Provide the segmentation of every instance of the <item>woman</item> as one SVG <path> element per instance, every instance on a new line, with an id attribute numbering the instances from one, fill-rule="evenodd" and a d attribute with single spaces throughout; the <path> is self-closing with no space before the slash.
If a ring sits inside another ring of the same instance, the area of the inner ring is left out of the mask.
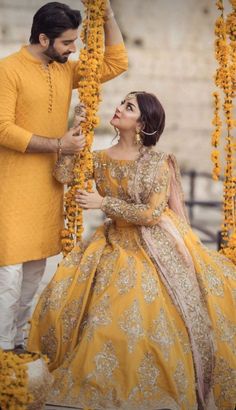
<path id="1" fill-rule="evenodd" d="M 129 93 L 116 110 L 111 123 L 119 132 L 119 142 L 109 149 L 94 153 L 94 174 L 97 190 L 92 193 L 78 191 L 77 200 L 83 209 L 100 208 L 111 219 L 97 230 L 90 243 L 83 248 L 78 246 L 62 261 L 53 279 L 41 296 L 33 317 L 29 343 L 29 349 L 39 350 L 48 355 L 55 380 L 49 402 L 94 409 L 150 410 L 158 409 L 183 410 L 233 410 L 236 402 L 236 337 L 235 302 L 232 289 L 236 292 L 236 270 L 234 265 L 221 255 L 204 247 L 192 231 L 186 219 L 178 168 L 173 156 L 151 150 L 164 130 L 165 114 L 162 106 L 154 95 L 144 92 Z"/>

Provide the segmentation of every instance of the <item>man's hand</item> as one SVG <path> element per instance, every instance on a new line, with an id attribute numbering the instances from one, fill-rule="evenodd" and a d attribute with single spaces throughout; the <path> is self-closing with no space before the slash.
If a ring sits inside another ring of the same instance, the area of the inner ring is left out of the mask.
<path id="1" fill-rule="evenodd" d="M 61 145 L 62 153 L 65 154 L 76 154 L 84 148 L 86 144 L 86 140 L 83 134 L 81 134 L 81 128 L 78 124 L 78 126 L 71 128 L 65 134 L 61 139 Z"/>
<path id="2" fill-rule="evenodd" d="M 92 192 L 88 192 L 84 190 L 78 190 L 76 195 L 75 198 L 80 207 L 84 209 L 100 209 L 101 207 L 102 202 L 103 198 L 97 191 L 96 189 Z"/>
<path id="3" fill-rule="evenodd" d="M 74 112 L 74 116 L 73 127 L 75 127 L 81 124 L 81 122 L 85 122 L 86 120 L 86 112 L 84 104 L 80 103 L 75 106 Z"/>

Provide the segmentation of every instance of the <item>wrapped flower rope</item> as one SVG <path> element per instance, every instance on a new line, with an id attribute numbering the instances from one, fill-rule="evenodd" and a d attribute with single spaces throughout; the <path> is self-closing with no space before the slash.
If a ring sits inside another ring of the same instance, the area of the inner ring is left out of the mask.
<path id="1" fill-rule="evenodd" d="M 236 231 L 235 226 L 236 222 L 235 215 L 236 186 L 235 165 L 235 156 L 236 150 L 235 137 L 231 134 L 236 122 L 233 118 L 233 98 L 235 97 L 236 83 L 236 0 L 229 0 L 234 10 L 225 19 L 224 14 L 224 7 L 223 0 L 216 0 L 216 6 L 220 11 L 220 15 L 217 19 L 215 25 L 215 33 L 216 37 L 215 44 L 215 53 L 218 64 L 215 77 L 215 83 L 223 95 L 223 103 L 221 103 L 219 92 L 213 92 L 215 110 L 213 120 L 214 130 L 212 134 L 212 147 L 213 145 L 212 160 L 214 165 L 213 172 L 213 179 L 217 180 L 220 175 L 220 155 L 218 149 L 222 132 L 222 122 L 220 118 L 220 108 L 223 111 L 226 130 L 225 145 L 225 161 L 224 182 L 223 207 L 222 242 L 222 248 L 221 252 L 227 256 L 236 264 Z"/>
<path id="2" fill-rule="evenodd" d="M 5 352 L 2 350 L 0 350 L 0 406 L 2 410 L 26 410 L 28 406 L 32 401 L 32 397 L 28 391 L 28 379 L 26 363 L 32 360 L 31 355 L 24 355 L 24 360 L 22 357 L 18 356 L 12 352 Z"/>
<path id="3" fill-rule="evenodd" d="M 82 132 L 86 137 L 86 145 L 83 151 L 76 158 L 74 169 L 74 180 L 65 195 L 65 211 L 66 227 L 62 232 L 62 243 L 64 256 L 71 251 L 75 245 L 80 241 L 83 230 L 83 221 L 82 210 L 77 204 L 75 200 L 75 194 L 78 189 L 86 189 L 90 191 L 92 187 L 92 178 L 93 167 L 91 149 L 94 133 L 94 129 L 99 123 L 97 112 L 100 100 L 100 90 L 103 56 L 103 29 L 106 0 L 87 0 L 85 6 L 85 17 L 82 28 L 81 37 L 85 47 L 80 51 L 80 57 L 79 74 L 80 80 L 78 86 L 78 90 L 80 102 L 85 106 L 86 118 L 85 122 L 81 123 Z"/>

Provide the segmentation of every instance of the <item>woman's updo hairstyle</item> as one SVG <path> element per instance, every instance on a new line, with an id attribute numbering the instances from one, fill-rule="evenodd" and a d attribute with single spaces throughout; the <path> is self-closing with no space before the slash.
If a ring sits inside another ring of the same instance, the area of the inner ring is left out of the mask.
<path id="1" fill-rule="evenodd" d="M 137 100 L 138 105 L 141 113 L 140 120 L 143 125 L 141 129 L 140 134 L 142 141 L 143 146 L 149 146 L 156 145 L 160 137 L 163 132 L 165 125 L 165 112 L 160 102 L 157 97 L 153 94 L 142 91 L 136 91 L 129 94 L 130 95 L 134 94 Z"/>

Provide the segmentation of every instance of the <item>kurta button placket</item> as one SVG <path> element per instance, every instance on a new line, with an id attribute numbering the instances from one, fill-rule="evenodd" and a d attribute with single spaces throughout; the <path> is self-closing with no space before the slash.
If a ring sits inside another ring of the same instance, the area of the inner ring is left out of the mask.
<path id="1" fill-rule="evenodd" d="M 50 65 L 48 64 L 45 66 L 43 66 L 43 69 L 47 76 L 46 79 L 48 86 L 49 97 L 48 104 L 48 113 L 51 113 L 53 108 L 53 89 L 51 73 L 50 69 Z"/>

